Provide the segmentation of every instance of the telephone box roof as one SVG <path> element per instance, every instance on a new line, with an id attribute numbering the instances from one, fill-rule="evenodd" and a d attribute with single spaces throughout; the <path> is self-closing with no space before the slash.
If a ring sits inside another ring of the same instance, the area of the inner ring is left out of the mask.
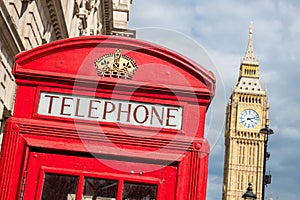
<path id="1" fill-rule="evenodd" d="M 19 53 L 16 57 L 16 63 L 13 71 L 18 83 L 18 77 L 30 79 L 35 77 L 49 81 L 54 80 L 58 81 L 83 82 L 99 81 L 106 82 L 115 82 L 127 84 L 138 82 L 149 85 L 160 85 L 175 86 L 184 90 L 189 90 L 213 97 L 215 93 L 215 77 L 213 73 L 207 70 L 200 65 L 177 53 L 166 48 L 153 44 L 147 42 L 134 39 L 114 36 L 82 36 L 84 37 L 71 38 L 52 42 L 24 52 Z"/>

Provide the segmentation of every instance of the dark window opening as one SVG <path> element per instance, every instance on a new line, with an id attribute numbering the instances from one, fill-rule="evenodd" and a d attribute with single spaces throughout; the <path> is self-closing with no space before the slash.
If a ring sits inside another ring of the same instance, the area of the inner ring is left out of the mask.
<path id="1" fill-rule="evenodd" d="M 122 196 L 122 200 L 156 200 L 157 192 L 157 185 L 140 183 L 126 182 L 124 182 L 123 192 Z"/>
<path id="2" fill-rule="evenodd" d="M 45 175 L 44 182 L 43 191 L 41 200 L 66 200 L 76 198 L 77 187 L 78 183 L 78 177 L 76 176 L 61 175 L 57 174 L 52 174 L 46 173 Z"/>

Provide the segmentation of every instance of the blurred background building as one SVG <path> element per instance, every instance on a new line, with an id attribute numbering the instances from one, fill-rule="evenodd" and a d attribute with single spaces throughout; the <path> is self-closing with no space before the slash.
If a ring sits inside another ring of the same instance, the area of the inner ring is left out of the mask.
<path id="1" fill-rule="evenodd" d="M 16 87 L 15 80 L 12 74 L 12 69 L 14 62 L 14 56 L 21 51 L 27 50 L 52 41 L 73 37 L 92 35 L 115 35 L 129 37 L 135 37 L 135 30 L 128 30 L 129 13 L 132 0 L 0 0 L 0 25 L 1 29 L 0 34 L 0 125 L 1 129 L 0 136 L 0 145 L 2 140 L 4 125 L 7 118 L 11 116 L 13 112 L 14 98 Z"/>

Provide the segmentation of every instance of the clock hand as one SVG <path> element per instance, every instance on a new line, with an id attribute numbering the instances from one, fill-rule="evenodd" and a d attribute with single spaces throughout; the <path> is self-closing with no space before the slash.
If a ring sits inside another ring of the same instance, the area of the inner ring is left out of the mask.
<path id="1" fill-rule="evenodd" d="M 251 122 L 255 122 L 253 121 L 257 118 L 253 117 L 251 118 L 247 118 L 247 120 L 250 120 Z"/>

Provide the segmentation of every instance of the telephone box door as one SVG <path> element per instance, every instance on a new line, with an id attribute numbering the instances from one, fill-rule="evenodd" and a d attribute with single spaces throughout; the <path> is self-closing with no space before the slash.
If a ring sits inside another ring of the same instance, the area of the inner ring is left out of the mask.
<path id="1" fill-rule="evenodd" d="M 105 159 L 62 155 L 33 152 L 30 154 L 24 192 L 24 199 L 47 200 L 138 200 L 174 200 L 175 196 L 175 189 L 177 168 L 173 166 L 166 166 L 146 163 L 134 162 L 130 162 L 122 160 L 111 160 Z"/>

